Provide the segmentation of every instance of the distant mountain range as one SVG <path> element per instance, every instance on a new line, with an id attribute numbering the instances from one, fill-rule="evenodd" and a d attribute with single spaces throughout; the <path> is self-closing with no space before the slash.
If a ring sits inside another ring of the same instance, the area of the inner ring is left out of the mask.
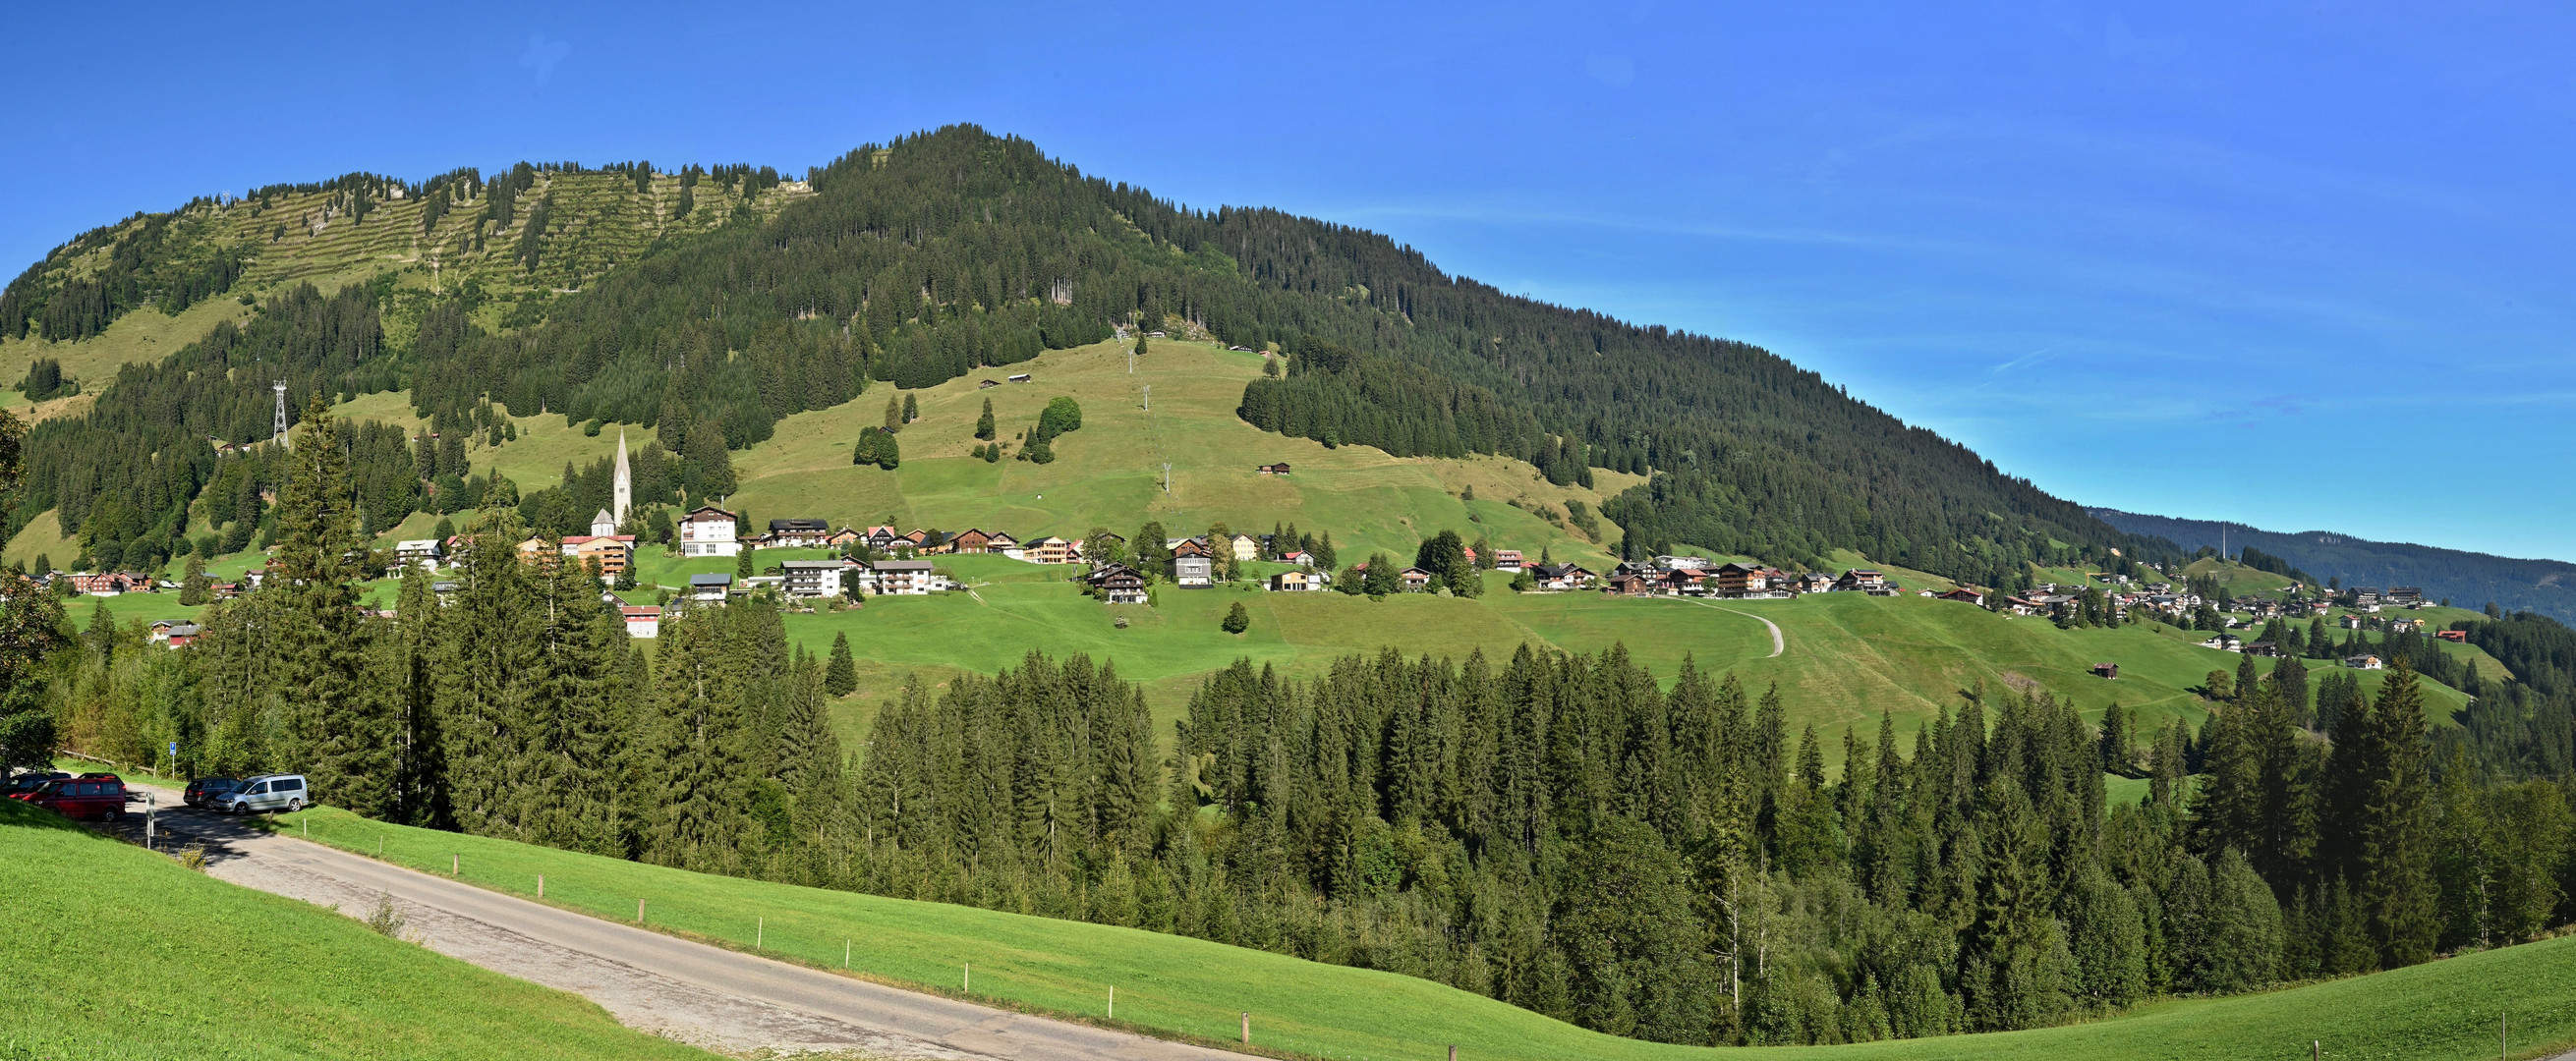
<path id="1" fill-rule="evenodd" d="M 2456 606 L 2478 608 L 2491 601 L 2510 611 L 2529 610 L 2565 621 L 2576 621 L 2576 563 L 2545 559 L 2519 559 L 2415 544 L 2378 542 L 2327 531 L 2273 532 L 2234 522 L 2183 519 L 2090 507 L 2088 513 L 2125 533 L 2166 538 L 2188 551 L 2207 546 L 2235 552 L 2249 546 L 2281 558 L 2319 578 L 2340 578 L 2345 586 L 2420 586 L 2428 598 L 2449 598 Z"/>

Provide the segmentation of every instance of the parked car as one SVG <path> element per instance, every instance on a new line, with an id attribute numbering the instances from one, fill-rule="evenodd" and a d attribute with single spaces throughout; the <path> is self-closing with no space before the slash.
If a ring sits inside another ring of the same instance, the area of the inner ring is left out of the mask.
<path id="1" fill-rule="evenodd" d="M 128 798 L 127 789 L 115 775 L 105 774 L 47 781 L 28 801 L 72 818 L 96 818 L 113 821 L 122 817 Z"/>
<path id="2" fill-rule="evenodd" d="M 192 780 L 183 789 L 183 802 L 189 807 L 212 808 L 222 804 L 223 798 L 243 788 L 245 783 L 240 779 L 225 777 L 205 777 Z"/>
<path id="3" fill-rule="evenodd" d="M 48 780 L 68 779 L 70 775 L 57 771 L 26 771 L 9 778 L 0 788 L 0 796 L 22 800 L 30 799 Z"/>
<path id="4" fill-rule="evenodd" d="M 308 796 L 306 781 L 301 774 L 259 775 L 245 779 L 243 787 L 223 797 L 217 805 L 235 814 L 274 810 L 299 811 L 305 806 Z"/>

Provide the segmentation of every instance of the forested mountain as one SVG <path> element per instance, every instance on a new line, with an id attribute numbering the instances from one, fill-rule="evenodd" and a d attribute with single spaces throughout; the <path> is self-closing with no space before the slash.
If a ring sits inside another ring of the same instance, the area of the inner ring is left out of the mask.
<path id="1" fill-rule="evenodd" d="M 2530 610 L 2565 621 L 2576 621 L 2576 563 L 2545 559 L 2519 559 L 2414 544 L 2379 542 L 2327 531 L 2284 533 L 2261 530 L 2240 523 L 2183 519 L 2092 507 L 2090 514 L 2130 534 L 2166 539 L 2186 550 L 2224 547 L 2232 553 L 2249 547 L 2279 558 L 2319 579 L 2339 579 L 2343 586 L 2420 586 L 2428 599 L 2448 598 L 2460 606 L 2478 608 L 2491 601 L 2506 611 Z"/>
<path id="2" fill-rule="evenodd" d="M 380 283 L 333 295 L 339 318 L 383 317 L 380 343 L 354 348 L 308 337 L 278 364 L 257 323 L 242 337 L 216 334 L 116 388 L 155 389 L 155 407 L 189 411 L 185 424 L 115 413 L 135 400 L 103 394 L 84 431 L 48 426 L 36 433 L 21 517 L 58 505 L 70 533 L 101 492 L 126 493 L 122 530 L 164 556 L 178 508 L 205 474 L 181 433 L 253 441 L 258 428 L 242 423 L 259 372 L 289 379 L 291 409 L 312 389 L 349 394 L 404 388 L 439 433 L 489 426 L 491 408 L 651 426 L 664 450 L 692 462 L 683 480 L 725 482 L 722 451 L 764 441 L 779 417 L 849 401 L 872 379 L 916 387 L 1108 336 L 1114 326 L 1199 329 L 1231 342 L 1291 351 L 1285 378 L 1249 387 L 1242 414 L 1263 427 L 1408 454 L 1498 453 L 1532 461 L 1563 483 L 1600 466 L 1653 476 L 1603 507 L 1637 553 L 1685 544 L 1811 565 L 1832 548 L 1983 583 L 2032 560 L 2097 561 L 2134 540 L 1932 433 L 1909 427 L 1764 350 L 1518 298 L 1435 269 L 1421 254 L 1377 234 L 1262 209 L 1191 210 L 1045 157 L 1032 143 L 959 126 L 860 149 L 809 173 L 811 195 L 777 201 L 776 216 L 666 237 L 572 293 L 531 291 L 504 315 L 483 310 L 474 286 L 425 295 L 417 282 Z M 551 173 L 522 167 L 486 183 L 466 171 L 404 192 L 443 241 L 435 204 L 475 202 L 490 221 L 454 236 L 464 253 L 520 224 L 516 268 L 533 278 L 551 259 L 545 201 L 523 202 Z M 73 273 L 43 267 L 22 278 L 18 327 L 47 319 Z M 262 305 L 262 325 L 306 336 L 312 325 L 292 315 L 319 298 L 282 290 Z M 372 203 L 364 187 L 331 193 L 362 218 Z M 638 193 L 662 187 L 646 168 L 626 172 Z M 753 191 L 774 173 L 729 176 Z"/>

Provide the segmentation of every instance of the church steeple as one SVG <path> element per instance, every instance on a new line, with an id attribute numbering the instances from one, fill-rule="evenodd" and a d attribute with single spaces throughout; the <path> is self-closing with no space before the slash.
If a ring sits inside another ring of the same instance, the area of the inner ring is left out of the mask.
<path id="1" fill-rule="evenodd" d="M 632 482 L 625 431 L 621 428 L 614 472 L 612 505 L 611 514 L 615 523 L 622 527 L 626 522 L 632 505 Z"/>

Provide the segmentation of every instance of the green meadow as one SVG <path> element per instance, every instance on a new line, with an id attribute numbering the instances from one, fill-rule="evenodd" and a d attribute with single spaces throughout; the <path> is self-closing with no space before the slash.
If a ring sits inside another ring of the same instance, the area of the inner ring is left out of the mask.
<path id="1" fill-rule="evenodd" d="M 390 826 L 326 808 L 281 817 L 281 829 L 310 825 L 312 839 L 399 864 L 443 875 L 456 865 L 467 882 L 532 899 L 541 873 L 548 904 L 628 922 L 641 899 L 649 927 L 749 950 L 820 968 L 849 972 L 901 985 L 959 995 L 972 965 L 971 997 L 1086 1019 L 1104 1019 L 1113 988 L 1118 1022 L 1170 1035 L 1230 1042 L 1248 1010 L 1257 1046 L 1326 1058 L 1435 1060 L 1452 1044 L 1467 1061 L 1582 1058 L 1652 1061 L 1724 1056 L 1914 1059 L 2203 1059 L 2229 1061 L 2302 1057 L 2313 1039 L 2336 1059 L 2465 1060 L 2498 1056 L 2497 1016 L 2510 1011 L 2522 1058 L 2576 1037 L 2576 939 L 2563 939 L 2459 957 L 2392 972 L 2248 996 L 2164 1001 L 2100 1021 L 2044 1030 L 1812 1048 L 1718 1049 L 1663 1045 L 1603 1035 L 1428 981 L 1139 930 L 707 875 L 483 838 Z"/>
<path id="2" fill-rule="evenodd" d="M 0 1058 L 154 1059 L 391 1058 L 418 1059 L 703 1059 L 712 1055 L 625 1028 L 586 999 L 503 976 L 376 933 L 361 922 L 326 909 L 213 880 L 160 855 L 95 834 L 21 802 L 0 801 L 0 961 L 11 970 L 11 986 L 0 994 Z"/>
<path id="3" fill-rule="evenodd" d="M 2204 674 L 2236 668 L 2239 657 L 2196 646 L 2204 635 L 2155 626 L 2075 631 L 1918 596 L 1817 595 L 1786 601 L 1623 600 L 1589 593 L 1515 595 L 1497 573 L 1480 599 L 1263 593 L 1246 587 L 1157 591 L 1157 606 L 1103 606 L 1082 595 L 1067 569 L 1047 569 L 991 555 L 940 558 L 972 591 L 922 598 L 870 598 L 861 609 L 790 614 L 790 637 L 818 655 L 845 633 L 861 662 L 861 688 L 838 707 L 843 736 L 856 741 L 882 698 L 916 672 L 935 685 L 960 670 L 991 673 L 1035 651 L 1090 654 L 1143 684 L 1160 721 L 1178 716 L 1200 677 L 1241 657 L 1310 678 L 1339 656 L 1391 647 L 1408 654 L 1506 657 L 1521 646 L 1592 652 L 1618 645 L 1668 681 L 1685 658 L 1761 688 L 1777 682 L 1794 722 L 1830 735 L 1892 715 L 1906 733 L 1977 685 L 2050 690 L 2095 717 L 2113 703 L 2137 710 L 2148 730 L 2169 716 L 2198 721 Z M 1448 528 L 1536 558 L 1543 552 L 1607 569 L 1618 543 L 1614 524 L 1598 542 L 1539 513 L 1563 518 L 1570 500 L 1594 506 L 1637 480 L 1597 470 L 1595 489 L 1552 487 L 1529 464 L 1498 458 L 1408 458 L 1262 433 L 1233 415 L 1244 383 L 1261 373 L 1261 356 L 1201 343 L 1158 341 L 1132 365 L 1120 343 L 1049 352 L 1029 362 L 910 392 L 878 384 L 850 404 L 782 419 L 773 438 L 735 456 L 742 487 L 727 502 L 754 522 L 801 516 L 861 527 L 879 523 L 1078 537 L 1097 526 L 1130 535 L 1150 519 L 1177 536 L 1219 523 L 1252 534 L 1290 523 L 1309 533 L 1331 532 L 1344 564 L 1381 550 L 1407 562 L 1421 538 Z M 592 434 L 556 415 L 517 418 L 517 440 L 469 451 L 478 469 L 502 471 L 530 490 L 559 482 L 563 468 L 613 455 L 620 425 Z M 1083 405 L 1084 427 L 1057 440 L 1053 464 L 974 459 L 973 424 L 989 399 L 1006 442 L 1060 394 Z M 921 419 L 903 428 L 899 469 L 851 466 L 851 440 L 882 419 L 889 394 L 916 399 Z M 638 604 L 698 573 L 735 571 L 731 558 L 681 558 L 651 547 L 638 554 Z M 9 544 L 7 558 L 69 560 L 79 549 L 42 516 Z M 128 595 L 108 602 L 119 622 L 194 618 L 167 593 Z M 420 427 L 403 393 L 344 402 L 341 414 Z M 1836 566 L 1878 566 L 1912 590 L 1948 588 L 1949 581 L 1843 553 Z M 2238 591 L 2278 588 L 2281 577 L 2202 560 Z M 429 536 L 437 517 L 415 512 L 380 540 Z M 246 551 L 208 566 L 217 579 L 236 577 L 260 558 Z M 1218 629 L 1228 606 L 1242 602 L 1253 626 L 1239 637 Z M 755 567 L 829 555 L 819 550 L 761 550 Z M 2455 690 L 2431 689 L 2436 717 L 2467 703 Z M 2502 668 L 2472 646 L 2444 645 L 2490 674 Z M 2416 615 L 2439 625 L 2474 613 L 2430 608 Z M 1765 617 L 1781 626 L 1786 651 L 1773 658 Z M 1292 475 L 1260 476 L 1255 465 L 1289 461 Z M 95 601 L 72 601 L 72 619 L 86 626 Z M 2116 681 L 2090 674 L 2101 661 L 2121 665 Z M 640 448 L 651 432 L 627 424 L 629 445 Z M 2076 581 L 2084 572 L 2048 570 L 2037 577 Z M 1032 383 L 980 385 L 1024 371 Z M 370 595 L 390 604 L 389 582 Z"/>

